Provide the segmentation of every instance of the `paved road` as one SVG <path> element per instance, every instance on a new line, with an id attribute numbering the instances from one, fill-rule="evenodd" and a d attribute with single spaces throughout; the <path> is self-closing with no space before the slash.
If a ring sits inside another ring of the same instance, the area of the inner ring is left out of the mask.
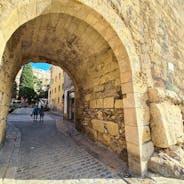
<path id="1" fill-rule="evenodd" d="M 30 116 L 32 109 L 25 108 L 27 109 L 20 109 L 8 116 L 8 121 L 11 122 L 8 128 L 11 131 L 7 131 L 7 139 L 5 145 L 0 153 L 0 183 L 7 184 L 61 184 L 123 184 L 156 184 L 154 183 L 163 184 L 183 184 L 184 182 L 180 180 L 166 178 L 156 175 L 150 178 L 143 179 L 135 177 L 127 178 L 122 178 L 111 170 L 99 160 L 89 153 L 82 147 L 77 145 L 70 137 L 66 136 L 57 130 L 55 122 L 62 117 L 46 114 L 45 117 L 44 123 L 37 122 L 33 121 L 32 117 Z M 13 143 L 17 134 L 18 136 L 15 146 Z"/>
<path id="2" fill-rule="evenodd" d="M 57 130 L 55 125 L 55 121 L 52 116 L 46 115 L 44 123 L 37 122 L 33 122 L 30 118 L 30 111 L 29 109 L 25 111 L 19 111 L 12 115 L 8 117 L 8 120 L 13 122 L 18 129 L 20 130 L 21 134 L 21 143 L 18 161 L 18 168 L 16 174 L 16 183 L 20 183 L 24 184 L 35 183 L 41 184 L 42 183 L 54 184 L 59 183 L 91 183 L 95 184 L 104 183 L 106 184 L 111 183 L 126 183 L 123 179 L 119 178 L 116 174 L 111 171 L 98 160 L 91 155 L 83 149 L 74 143 L 70 137 L 66 137 Z"/>

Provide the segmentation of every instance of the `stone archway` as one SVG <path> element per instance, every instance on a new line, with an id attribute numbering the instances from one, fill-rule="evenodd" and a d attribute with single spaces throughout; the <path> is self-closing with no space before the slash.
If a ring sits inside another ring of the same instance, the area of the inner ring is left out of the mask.
<path id="1" fill-rule="evenodd" d="M 145 100 L 141 100 L 144 93 L 147 89 L 147 86 L 142 82 L 143 77 L 140 71 L 140 62 L 136 54 L 130 33 L 123 22 L 108 3 L 95 1 L 75 1 L 77 0 L 65 1 L 56 0 L 44 2 L 46 1 L 35 0 L 35 1 L 24 2 L 11 4 L 7 7 L 2 5 L 2 11 L 7 12 L 3 14 L 5 16 L 2 23 L 3 29 L 0 30 L 0 39 L 2 44 L 0 50 L 1 57 L 4 50 L 5 50 L 1 66 L 1 73 L 4 77 L 3 80 L 6 84 L 11 82 L 13 79 L 13 75 L 10 71 L 16 71 L 23 63 L 17 65 L 9 64 L 12 57 L 14 61 L 20 59 L 18 55 L 14 57 L 11 53 L 6 52 L 5 47 L 7 42 L 18 28 L 30 20 L 42 15 L 50 15 L 54 13 L 68 15 L 66 16 L 71 16 L 87 24 L 94 30 L 103 38 L 104 42 L 100 47 L 107 46 L 101 50 L 110 48 L 111 55 L 110 57 L 114 56 L 119 66 L 120 84 L 124 98 L 123 98 L 126 143 L 128 152 L 129 166 L 136 173 L 142 174 L 146 171 L 148 158 L 152 154 L 153 148 L 152 143 L 148 139 L 144 140 L 144 132 L 149 132 L 149 127 L 145 126 L 149 121 L 149 110 L 144 107 Z M 10 96 L 10 86 L 7 91 L 7 86 L 3 82 L 1 96 L 3 109 L 1 113 L 1 131 L 2 129 L 1 137 L 3 137 L 6 124 L 5 122 L 7 113 Z M 37 57 L 43 59 L 44 55 L 35 55 L 27 54 L 31 58 Z M 92 107 L 98 101 L 94 101 L 90 103 Z M 49 60 L 56 60 L 58 59 L 49 57 Z M 27 59 L 25 55 L 21 60 Z M 144 153 L 148 150 L 145 156 Z M 12 49 L 11 45 L 9 49 Z"/>

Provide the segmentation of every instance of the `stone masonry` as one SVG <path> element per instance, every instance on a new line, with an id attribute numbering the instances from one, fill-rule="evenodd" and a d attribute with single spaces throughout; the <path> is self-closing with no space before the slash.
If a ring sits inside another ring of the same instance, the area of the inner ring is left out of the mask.
<path id="1" fill-rule="evenodd" d="M 137 0 L 133 1 L 109 0 L 28 0 L 9 0 L 0 2 L 0 55 L 1 59 L 0 72 L 1 79 L 0 84 L 0 144 L 5 136 L 6 124 L 6 118 L 8 111 L 11 94 L 11 90 L 14 79 L 21 66 L 31 60 L 36 62 L 43 61 L 62 67 L 68 74 L 74 83 L 76 94 L 76 127 L 82 130 L 98 141 L 102 143 L 118 154 L 122 152 L 128 152 L 128 161 L 130 169 L 142 176 L 146 173 L 149 161 L 154 151 L 163 147 L 172 146 L 179 143 L 180 147 L 183 143 L 183 104 L 184 88 L 183 84 L 184 76 L 184 54 L 182 45 L 184 45 L 183 33 L 184 17 L 184 5 L 182 0 L 155 1 Z M 158 101 L 154 101 L 150 89 L 162 91 Z M 158 139 L 158 133 L 161 133 L 162 141 Z"/>

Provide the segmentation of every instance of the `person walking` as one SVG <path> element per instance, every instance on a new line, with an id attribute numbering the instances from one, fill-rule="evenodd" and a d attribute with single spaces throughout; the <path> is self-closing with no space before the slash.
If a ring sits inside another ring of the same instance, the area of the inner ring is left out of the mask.
<path id="1" fill-rule="evenodd" d="M 44 114 L 44 109 L 42 105 L 39 111 L 40 118 L 40 122 L 43 122 Z"/>
<path id="2" fill-rule="evenodd" d="M 37 121 L 38 117 L 39 109 L 37 104 L 36 103 L 33 109 L 33 114 L 32 112 L 34 119 L 35 120 Z"/>

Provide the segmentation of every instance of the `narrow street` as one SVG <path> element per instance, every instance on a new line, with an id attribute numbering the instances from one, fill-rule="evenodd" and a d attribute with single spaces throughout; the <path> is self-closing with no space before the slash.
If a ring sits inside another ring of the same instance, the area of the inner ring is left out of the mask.
<path id="1" fill-rule="evenodd" d="M 108 170 L 102 163 L 87 152 L 83 149 L 76 145 L 70 138 L 65 136 L 56 129 L 55 120 L 50 116 L 46 114 L 45 118 L 44 123 L 33 121 L 30 115 L 30 109 L 26 110 L 25 109 L 9 116 L 8 120 L 12 122 L 21 132 L 21 143 L 20 150 L 18 158 L 18 165 L 16 175 L 16 183 L 32 183 L 33 181 L 37 181 L 36 183 L 48 182 L 49 183 L 56 183 L 60 181 L 79 183 L 125 183 L 125 181 L 121 179 L 115 174 Z"/>
<path id="2" fill-rule="evenodd" d="M 5 144 L 0 153 L 0 184 L 54 184 L 64 183 L 65 184 L 111 184 L 153 184 L 157 183 L 162 184 L 167 184 L 171 183 L 176 184 L 181 184 L 184 182 L 180 180 L 166 178 L 156 175 L 152 177 L 141 178 L 134 176 L 123 177 L 122 171 L 113 170 L 99 158 L 95 156 L 74 141 L 71 137 L 66 135 L 57 129 L 56 120 L 61 120 L 61 116 L 48 113 L 45 114 L 44 121 L 43 123 L 37 121 L 33 121 L 31 115 L 32 109 L 28 108 L 23 108 L 15 111 L 8 116 L 8 127 Z M 125 166 L 119 164 L 123 167 Z"/>

